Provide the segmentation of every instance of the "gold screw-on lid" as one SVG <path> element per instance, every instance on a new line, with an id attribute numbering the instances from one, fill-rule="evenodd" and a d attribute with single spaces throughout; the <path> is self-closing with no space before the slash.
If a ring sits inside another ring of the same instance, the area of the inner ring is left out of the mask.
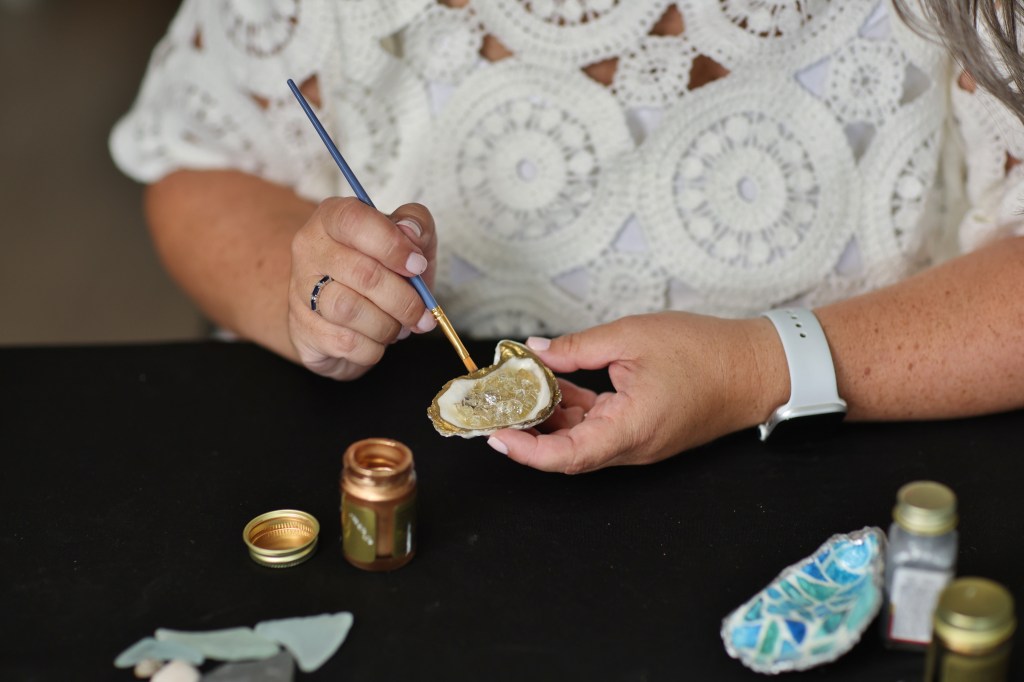
<path id="1" fill-rule="evenodd" d="M 1013 598 L 1010 592 L 1000 584 L 986 578 L 966 577 L 952 581 L 940 595 L 934 615 L 934 632 L 949 649 L 966 654 L 984 653 L 1000 645 L 1012 636 L 1016 627 Z"/>
<path id="2" fill-rule="evenodd" d="M 287 509 L 266 512 L 254 518 L 243 529 L 243 539 L 253 560 L 268 567 L 283 568 L 297 565 L 308 559 L 316 548 L 319 531 L 319 524 L 315 517 L 303 511 Z"/>
<path id="3" fill-rule="evenodd" d="M 956 528 L 958 519 L 956 511 L 956 496 L 950 488 L 940 483 L 932 481 L 915 481 L 902 486 L 897 493 L 897 503 L 893 510 L 893 517 L 896 523 L 911 533 L 928 536 L 941 535 Z"/>

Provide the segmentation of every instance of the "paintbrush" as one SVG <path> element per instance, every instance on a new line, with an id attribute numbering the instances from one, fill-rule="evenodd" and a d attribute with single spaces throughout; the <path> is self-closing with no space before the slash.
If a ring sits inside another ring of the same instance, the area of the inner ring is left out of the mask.
<path id="1" fill-rule="evenodd" d="M 288 79 L 288 85 L 356 195 L 361 201 L 371 207 L 375 206 L 312 109 L 292 79 Z M 408 279 L 436 320 L 468 371 L 472 372 L 478 369 L 448 318 L 421 277 L 417 275 Z"/>

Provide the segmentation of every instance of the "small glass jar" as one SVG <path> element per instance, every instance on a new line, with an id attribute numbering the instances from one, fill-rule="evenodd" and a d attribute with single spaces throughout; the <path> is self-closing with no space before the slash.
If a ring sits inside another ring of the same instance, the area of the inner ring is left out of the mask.
<path id="1" fill-rule="evenodd" d="M 955 574 L 958 539 L 957 527 L 956 497 L 952 490 L 943 484 L 931 481 L 916 481 L 899 488 L 888 539 L 885 570 L 886 616 L 882 621 L 884 643 L 889 647 L 924 651 L 931 640 L 933 612 L 939 595 Z"/>
<path id="2" fill-rule="evenodd" d="M 1007 680 L 1012 637 L 1016 627 L 1013 597 L 1002 585 L 984 578 L 971 577 L 954 580 L 941 594 L 935 610 L 933 639 L 928 651 L 924 682 L 1003 682 Z"/>
<path id="3" fill-rule="evenodd" d="M 415 553 L 416 497 L 416 477 L 411 450 L 403 444 L 390 439 L 372 438 L 358 441 L 350 445 L 344 454 L 340 486 L 342 499 L 341 508 L 343 555 L 351 564 L 365 570 L 376 571 L 392 570 L 408 563 Z"/>

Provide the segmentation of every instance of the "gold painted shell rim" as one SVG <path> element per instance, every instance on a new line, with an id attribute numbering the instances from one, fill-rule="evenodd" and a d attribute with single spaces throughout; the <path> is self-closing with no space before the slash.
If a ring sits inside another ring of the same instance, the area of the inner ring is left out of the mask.
<path id="1" fill-rule="evenodd" d="M 487 429 L 473 431 L 474 435 L 486 435 L 505 428 L 524 429 L 540 423 L 549 418 L 562 398 L 556 377 L 546 365 L 525 345 L 516 341 L 506 339 L 499 341 L 496 347 L 493 364 L 480 368 L 473 372 L 453 378 L 444 384 L 432 401 L 427 413 L 436 430 L 445 437 L 457 435 L 467 437 L 471 430 L 460 427 L 446 420 L 441 416 L 439 401 L 455 381 L 480 379 L 497 370 L 510 359 L 523 358 L 532 360 L 540 367 L 551 394 L 551 398 L 547 407 L 543 409 L 533 418 L 525 422 Z"/>

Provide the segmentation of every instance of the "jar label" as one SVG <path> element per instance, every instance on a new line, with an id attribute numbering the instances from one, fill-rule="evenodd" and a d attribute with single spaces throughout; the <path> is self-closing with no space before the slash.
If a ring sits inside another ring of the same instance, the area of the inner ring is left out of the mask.
<path id="1" fill-rule="evenodd" d="M 415 510 L 415 497 L 412 497 L 395 508 L 394 515 L 394 532 L 393 557 L 403 557 L 412 554 L 414 550 L 415 526 L 416 517 Z"/>
<path id="2" fill-rule="evenodd" d="M 377 533 L 377 522 L 376 515 L 372 509 L 360 506 L 351 502 L 347 495 L 343 495 L 342 504 L 342 514 L 343 550 L 346 556 L 357 561 L 372 563 L 377 557 L 376 539 Z"/>
<path id="3" fill-rule="evenodd" d="M 933 614 L 940 594 L 952 577 L 952 572 L 905 567 L 899 567 L 894 571 L 890 595 L 889 618 L 889 636 L 892 640 L 909 643 L 927 645 L 931 640 Z"/>

